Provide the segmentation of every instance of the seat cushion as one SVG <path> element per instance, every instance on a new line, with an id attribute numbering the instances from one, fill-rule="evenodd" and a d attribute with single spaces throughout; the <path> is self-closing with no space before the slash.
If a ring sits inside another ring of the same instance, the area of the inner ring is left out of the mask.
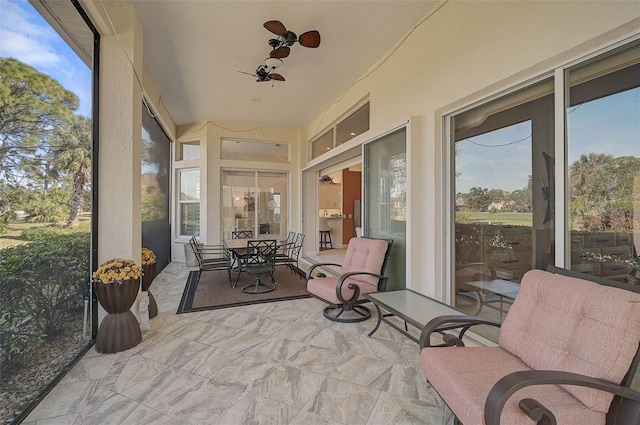
<path id="1" fill-rule="evenodd" d="M 388 242 L 380 239 L 358 238 L 352 238 L 349 243 L 341 268 L 341 274 L 358 271 L 380 274 L 384 262 L 388 247 Z M 377 286 L 379 279 L 373 276 L 362 275 L 353 277 L 354 280 Z"/>
<path id="2" fill-rule="evenodd" d="M 429 381 L 464 425 L 484 425 L 484 409 L 485 401 L 490 390 L 497 381 L 508 373 L 530 369 L 527 365 L 507 351 L 499 347 L 427 347 L 422 350 L 420 366 Z M 519 410 L 518 403 L 522 398 L 534 398 L 550 409 L 556 416 L 558 424 L 566 425 L 605 424 L 605 413 L 594 411 L 587 408 L 576 398 L 559 386 L 553 385 L 529 386 L 517 392 L 506 403 L 501 418 L 501 425 L 531 425 L 535 423 Z"/>
<path id="3" fill-rule="evenodd" d="M 320 278 L 310 279 L 307 284 L 307 288 L 308 292 L 333 304 L 342 304 L 337 295 L 337 291 L 336 287 L 339 277 L 327 277 L 325 278 Z M 347 279 L 342 286 L 342 294 L 345 299 L 350 299 L 355 292 L 347 287 L 349 283 L 353 283 L 359 286 L 360 292 L 359 300 L 363 299 L 363 294 L 377 291 L 377 283 L 374 285 L 352 279 Z"/>
<path id="4" fill-rule="evenodd" d="M 532 269 L 523 276 L 520 290 L 503 323 L 499 337 L 500 346 L 520 358 L 527 366 L 537 370 L 559 370 L 577 373 L 605 380 L 619 384 L 627 372 L 640 343 L 640 294 L 580 279 Z M 567 386 L 563 387 L 592 409 L 607 413 L 613 397 L 612 394 L 584 387 Z"/>

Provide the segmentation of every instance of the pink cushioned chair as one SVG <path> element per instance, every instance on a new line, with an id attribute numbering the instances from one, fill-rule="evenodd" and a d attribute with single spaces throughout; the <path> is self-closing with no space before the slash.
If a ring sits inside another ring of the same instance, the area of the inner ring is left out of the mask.
<path id="1" fill-rule="evenodd" d="M 550 266 L 549 271 L 531 270 L 523 276 L 519 292 L 500 329 L 498 347 L 465 347 L 460 338 L 472 324 L 501 324 L 471 316 L 444 316 L 433 320 L 424 327 L 421 337 L 421 368 L 434 388 L 464 425 L 556 425 L 636 425 L 640 423 L 640 392 L 630 388 L 640 361 L 640 287 L 561 269 Z M 431 333 L 454 326 L 463 330 L 458 337 L 448 334 L 440 346 L 430 346 Z"/>
<path id="2" fill-rule="evenodd" d="M 366 238 L 351 238 L 340 271 L 340 276 L 325 277 L 323 276 L 314 278 L 312 274 L 315 269 L 322 266 L 340 266 L 340 264 L 328 263 L 315 264 L 307 272 L 306 277 L 308 293 L 330 305 L 323 310 L 324 317 L 332 321 L 345 322 L 357 322 L 367 320 L 370 316 L 370 310 L 361 304 L 368 301 L 361 296 L 366 293 L 385 291 L 388 279 L 384 274 L 393 240 Z M 344 312 L 348 312 L 345 316 L 341 317 Z M 352 312 L 357 315 L 350 314 Z"/>

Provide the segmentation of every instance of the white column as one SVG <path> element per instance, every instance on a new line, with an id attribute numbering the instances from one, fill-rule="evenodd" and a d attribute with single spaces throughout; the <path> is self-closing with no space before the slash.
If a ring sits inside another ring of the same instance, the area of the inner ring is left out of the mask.
<path id="1" fill-rule="evenodd" d="M 99 195 L 98 216 L 98 259 L 99 263 L 114 257 L 128 258 L 141 266 L 141 114 L 142 90 L 136 74 L 142 76 L 142 62 L 143 30 L 141 21 L 132 6 L 118 3 L 104 2 L 111 34 L 102 35 L 100 49 L 100 106 L 99 167 L 98 190 Z M 138 302 L 131 309 L 139 320 Z M 99 321 L 105 316 L 102 310 Z"/>

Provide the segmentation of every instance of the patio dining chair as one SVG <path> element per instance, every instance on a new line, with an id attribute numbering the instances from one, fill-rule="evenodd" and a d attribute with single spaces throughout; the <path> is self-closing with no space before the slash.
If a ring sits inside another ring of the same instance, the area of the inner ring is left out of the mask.
<path id="1" fill-rule="evenodd" d="M 294 235 L 289 235 L 284 245 L 281 245 L 282 249 L 279 248 L 279 252 L 276 253 L 275 260 L 276 265 L 286 265 L 290 270 L 295 272 L 299 267 L 299 256 L 305 239 L 305 235 L 299 233 L 291 232 Z"/>
<path id="2" fill-rule="evenodd" d="M 232 239 L 249 239 L 253 237 L 253 231 L 249 230 L 235 230 L 237 231 L 232 231 Z"/>
<path id="3" fill-rule="evenodd" d="M 241 288 L 242 292 L 256 294 L 270 292 L 275 289 L 275 280 L 273 276 L 275 269 L 274 257 L 277 249 L 277 240 L 249 240 L 247 243 L 247 252 L 241 255 L 237 254 L 237 269 L 238 273 L 234 287 L 236 287 L 240 277 L 241 273 L 245 272 L 254 278 L 253 282 Z M 266 275 L 270 276 L 272 282 L 269 284 L 262 281 L 261 278 Z"/>
<path id="4" fill-rule="evenodd" d="M 200 272 L 218 270 L 223 270 L 227 271 L 228 278 L 231 283 L 231 260 L 229 252 L 221 245 L 203 245 L 193 236 L 189 242 L 197 261 Z"/>
<path id="5" fill-rule="evenodd" d="M 370 310 L 361 304 L 368 302 L 362 295 L 366 293 L 385 291 L 388 279 L 384 274 L 393 240 L 366 238 L 351 238 L 342 264 L 326 263 L 315 264 L 306 272 L 307 291 L 313 296 L 330 305 L 323 310 L 324 317 L 332 321 L 348 323 L 364 321 L 370 317 Z M 341 266 L 340 275 L 328 277 L 313 277 L 313 273 L 316 268 L 326 266 Z M 347 312 L 343 318 L 342 315 Z"/>

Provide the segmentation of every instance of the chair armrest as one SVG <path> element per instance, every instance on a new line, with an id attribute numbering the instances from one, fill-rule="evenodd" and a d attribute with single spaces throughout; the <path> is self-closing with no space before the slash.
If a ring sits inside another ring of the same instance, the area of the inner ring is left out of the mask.
<path id="1" fill-rule="evenodd" d="M 339 300 L 344 303 L 347 302 L 356 302 L 360 295 L 360 290 L 359 286 L 353 283 L 349 283 L 347 287 L 355 292 L 349 300 L 345 300 L 342 294 L 342 287 L 346 279 L 352 276 L 357 275 L 364 275 L 373 276 L 384 282 L 383 287 L 386 287 L 386 282 L 389 278 L 381 275 L 369 272 L 359 271 L 355 271 L 342 274 L 339 278 L 336 284 L 336 294 Z M 378 286 L 378 290 L 380 290 L 380 283 Z"/>
<path id="2" fill-rule="evenodd" d="M 321 266 L 334 266 L 341 267 L 341 264 L 331 263 L 319 263 L 312 265 L 308 270 L 306 274 L 306 279 L 307 281 L 313 278 L 311 275 L 314 269 Z"/>
<path id="3" fill-rule="evenodd" d="M 528 386 L 553 384 L 558 385 L 573 385 L 594 388 L 614 394 L 633 401 L 640 404 L 640 392 L 631 389 L 608 381 L 570 372 L 547 370 L 530 370 L 510 373 L 502 378 L 493 386 L 488 395 L 485 404 L 484 416 L 486 425 L 499 425 L 501 413 L 508 399 L 517 391 Z M 543 423 L 555 424 L 555 418 L 549 410 L 534 399 L 524 399 L 519 402 L 520 408 L 535 421 L 539 421 L 544 415 L 548 422 Z"/>
<path id="4" fill-rule="evenodd" d="M 476 325 L 486 325 L 500 327 L 501 323 L 493 320 L 481 318 L 476 316 L 458 315 L 445 315 L 434 318 L 423 327 L 420 338 L 420 350 L 430 346 L 430 338 L 433 332 L 437 332 L 444 336 L 444 330 L 460 329 L 458 337 L 447 341 L 446 345 L 465 346 L 462 342 L 462 338 L 468 329 Z"/>

